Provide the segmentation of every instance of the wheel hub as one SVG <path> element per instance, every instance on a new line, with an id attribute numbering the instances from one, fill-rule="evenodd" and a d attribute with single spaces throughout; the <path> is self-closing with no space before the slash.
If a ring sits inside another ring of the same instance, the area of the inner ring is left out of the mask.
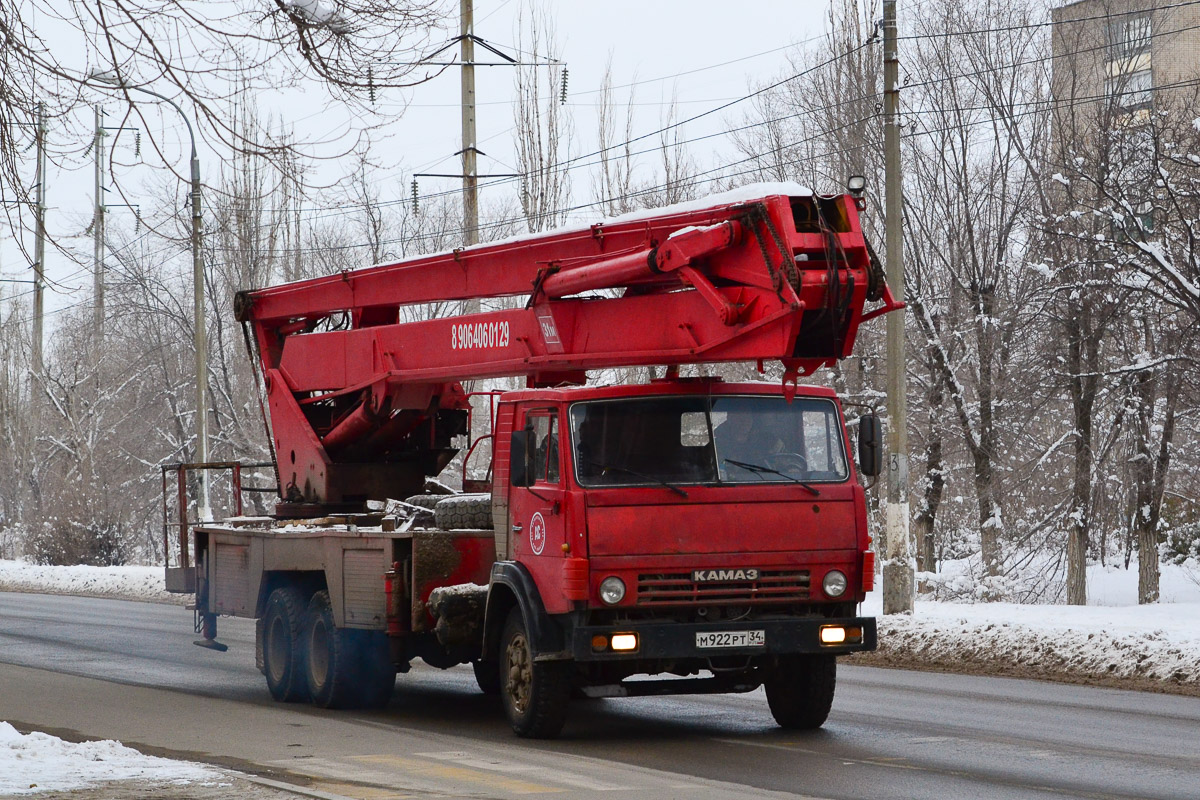
<path id="1" fill-rule="evenodd" d="M 328 632 L 319 619 L 313 626 L 311 631 L 309 665 L 314 682 L 318 685 L 323 685 L 327 678 L 330 666 L 328 647 Z"/>
<path id="2" fill-rule="evenodd" d="M 285 637 L 285 629 L 283 620 L 277 617 L 273 619 L 268 630 L 267 641 L 267 665 L 273 679 L 277 682 L 282 681 L 287 668 L 288 646 Z"/>
<path id="3" fill-rule="evenodd" d="M 532 663 L 524 634 L 518 633 L 510 639 L 506 654 L 506 690 L 512 706 L 517 713 L 524 714 L 529 704 L 532 679 Z"/>

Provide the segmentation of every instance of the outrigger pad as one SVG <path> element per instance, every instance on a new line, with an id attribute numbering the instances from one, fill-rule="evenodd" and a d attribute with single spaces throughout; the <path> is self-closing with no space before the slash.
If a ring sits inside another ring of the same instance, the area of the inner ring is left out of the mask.
<path id="1" fill-rule="evenodd" d="M 218 642 L 213 639 L 202 639 L 193 641 L 194 645 L 219 652 L 225 652 L 229 649 L 228 645 Z"/>

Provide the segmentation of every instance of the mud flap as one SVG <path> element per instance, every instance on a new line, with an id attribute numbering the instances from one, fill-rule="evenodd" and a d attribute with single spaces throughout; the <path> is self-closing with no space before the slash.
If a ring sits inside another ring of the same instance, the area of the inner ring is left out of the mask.
<path id="1" fill-rule="evenodd" d="M 503 561 L 495 563 L 492 567 L 485 619 L 485 632 L 483 654 L 484 659 L 497 657 L 500 633 L 512 604 L 502 601 L 501 595 L 511 593 L 522 613 L 535 660 L 570 660 L 571 654 L 567 649 L 564 631 L 547 613 L 536 585 L 527 569 L 518 562 Z"/>

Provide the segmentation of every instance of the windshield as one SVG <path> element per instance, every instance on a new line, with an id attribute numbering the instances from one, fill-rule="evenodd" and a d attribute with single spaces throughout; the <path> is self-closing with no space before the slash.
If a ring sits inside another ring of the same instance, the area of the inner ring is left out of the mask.
<path id="1" fill-rule="evenodd" d="M 570 416 L 576 477 L 582 486 L 676 485 L 685 484 L 806 482 L 840 482 L 849 478 L 841 428 L 835 404 L 825 399 L 797 398 L 790 404 L 779 396 L 727 396 L 719 397 L 663 397 L 582 402 L 571 405 Z"/>

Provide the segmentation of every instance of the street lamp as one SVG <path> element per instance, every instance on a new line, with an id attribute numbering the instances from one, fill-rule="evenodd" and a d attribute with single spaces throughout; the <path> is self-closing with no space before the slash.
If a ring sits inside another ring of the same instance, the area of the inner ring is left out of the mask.
<path id="1" fill-rule="evenodd" d="M 193 129 L 189 119 L 177 103 L 165 96 L 144 88 L 127 84 L 119 75 L 112 71 L 94 71 L 88 76 L 91 80 L 126 90 L 138 91 L 164 101 L 176 110 L 183 119 L 188 131 L 191 147 L 190 159 L 192 220 L 191 233 L 191 245 L 193 261 L 194 305 L 195 326 L 194 331 L 195 366 L 196 375 L 195 430 L 197 441 L 196 462 L 203 463 L 208 462 L 208 446 L 206 400 L 207 393 L 206 328 L 204 313 L 204 279 L 202 255 L 202 224 L 200 170 Z M 198 517 L 200 521 L 211 521 L 208 471 L 199 469 L 200 491 Z"/>

